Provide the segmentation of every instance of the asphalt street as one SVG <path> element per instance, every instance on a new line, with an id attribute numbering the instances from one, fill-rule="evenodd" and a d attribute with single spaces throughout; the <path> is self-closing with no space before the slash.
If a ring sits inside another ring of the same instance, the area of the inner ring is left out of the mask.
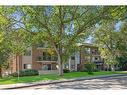
<path id="1" fill-rule="evenodd" d="M 58 83 L 54 84 L 35 86 L 23 88 L 19 88 L 22 89 L 50 89 L 48 90 L 53 89 L 83 89 L 90 90 L 103 89 L 101 90 L 105 89 L 103 90 L 108 89 L 114 90 L 121 89 L 127 89 L 127 76 L 118 76 L 116 77 L 112 77 L 97 79 L 84 80 L 71 82 Z"/>

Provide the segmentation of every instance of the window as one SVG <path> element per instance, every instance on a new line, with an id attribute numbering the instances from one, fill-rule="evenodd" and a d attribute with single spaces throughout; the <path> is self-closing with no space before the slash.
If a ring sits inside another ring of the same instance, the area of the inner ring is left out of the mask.
<path id="1" fill-rule="evenodd" d="M 43 60 L 50 61 L 51 61 L 51 55 L 47 52 L 43 52 Z"/>
<path id="2" fill-rule="evenodd" d="M 58 57 L 56 56 L 52 56 L 52 61 L 57 61 L 58 59 Z"/>
<path id="3" fill-rule="evenodd" d="M 92 52 L 92 54 L 99 54 L 97 49 L 93 49 Z"/>
<path id="4" fill-rule="evenodd" d="M 31 50 L 25 50 L 27 51 L 23 54 L 26 56 L 31 56 Z"/>
<path id="5" fill-rule="evenodd" d="M 84 53 L 86 54 L 90 54 L 90 48 L 84 48 Z"/>
<path id="6" fill-rule="evenodd" d="M 32 69 L 32 64 L 23 64 L 23 68 L 26 69 Z"/>
<path id="7" fill-rule="evenodd" d="M 96 58 L 95 56 L 95 60 L 98 60 L 97 56 Z"/>
<path id="8" fill-rule="evenodd" d="M 75 60 L 75 56 L 71 56 L 71 60 Z"/>
<path id="9" fill-rule="evenodd" d="M 45 70 L 51 70 L 51 64 L 47 64 L 43 65 L 42 69 Z"/>

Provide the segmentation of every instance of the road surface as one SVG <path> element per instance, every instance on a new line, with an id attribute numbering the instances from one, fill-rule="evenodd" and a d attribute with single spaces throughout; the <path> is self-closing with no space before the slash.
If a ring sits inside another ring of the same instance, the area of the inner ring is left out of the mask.
<path id="1" fill-rule="evenodd" d="M 98 89 L 105 89 L 103 90 L 108 89 L 115 89 L 113 90 L 118 89 L 127 89 L 127 76 L 119 76 L 115 77 L 111 77 L 98 79 L 85 80 L 70 82 L 60 83 L 47 85 L 37 86 L 22 88 L 19 89 L 84 89 L 88 90 L 89 89 L 93 90 Z"/>

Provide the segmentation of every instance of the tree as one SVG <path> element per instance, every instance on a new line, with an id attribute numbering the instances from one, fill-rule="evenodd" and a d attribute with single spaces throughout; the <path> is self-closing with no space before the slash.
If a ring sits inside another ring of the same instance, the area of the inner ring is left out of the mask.
<path id="1" fill-rule="evenodd" d="M 20 68 L 19 68 L 21 64 L 20 63 L 20 59 L 19 61 L 20 58 L 25 52 L 28 48 L 29 47 L 31 47 L 32 41 L 31 43 L 32 39 L 31 41 L 32 37 L 31 33 L 21 30 L 23 29 L 19 29 L 16 31 L 12 31 L 10 37 L 11 35 L 11 46 L 10 46 L 13 56 L 17 57 L 16 58 L 16 68 L 18 72 L 18 76 L 19 74 L 19 72 Z"/>
<path id="2" fill-rule="evenodd" d="M 24 27 L 21 27 L 24 29 L 31 32 L 32 31 L 33 33 L 33 31 L 40 35 L 43 40 L 48 42 L 48 43 L 55 51 L 58 57 L 59 73 L 59 75 L 63 75 L 63 65 L 67 60 L 68 59 L 70 54 L 71 54 L 70 51 L 73 51 L 76 44 L 77 43 L 81 42 L 80 39 L 81 38 L 86 38 L 87 31 L 102 19 L 107 17 L 107 15 L 105 15 L 105 13 L 107 9 L 102 6 L 95 6 L 91 7 L 87 6 L 76 6 L 72 7 L 68 6 L 43 6 L 45 7 L 39 6 L 28 6 L 26 7 L 20 7 L 21 11 L 20 9 L 21 13 L 25 16 L 21 16 L 23 17 L 23 21 Z"/>
<path id="3" fill-rule="evenodd" d="M 127 21 L 125 19 L 123 22 L 122 20 L 121 27 L 119 29 L 117 38 L 118 38 L 117 46 L 121 52 L 122 55 L 126 55 L 127 53 L 127 36 L 126 38 L 127 34 L 127 28 L 126 30 Z"/>
<path id="4" fill-rule="evenodd" d="M 19 56 L 24 53 L 26 49 L 30 46 L 31 42 L 31 34 L 22 30 L 21 28 L 20 30 L 19 24 L 21 27 L 21 23 L 18 22 L 22 20 L 22 18 L 21 20 L 19 15 L 17 18 L 18 11 L 17 13 L 16 7 L 5 6 L 1 6 L 3 7 L 0 7 L 0 33 L 1 37 L 0 42 L 0 56 L 1 60 L 0 71 L 1 77 L 2 75 L 2 69 L 6 64 L 6 68 L 8 64 L 7 65 L 9 58 L 15 55 L 16 55 L 17 59 L 16 57 L 17 60 Z M 17 61 L 17 66 L 19 66 L 18 59 Z"/>
<path id="5" fill-rule="evenodd" d="M 120 63 L 118 65 L 120 70 L 127 70 L 127 55 L 121 55 L 123 56 L 117 57 L 117 61 Z"/>
<path id="6" fill-rule="evenodd" d="M 114 70 L 114 65 L 118 63 L 116 59 L 116 56 L 117 58 L 120 54 L 120 52 L 117 46 L 118 41 L 119 39 L 118 34 L 115 30 L 115 22 L 109 22 L 107 23 L 108 22 L 104 23 L 101 25 L 97 27 L 97 31 L 96 29 L 94 33 L 94 38 L 95 42 L 98 46 L 101 53 L 101 56 L 105 59 L 105 63 L 108 63 L 106 64 L 111 65 L 111 69 Z"/>
<path id="7" fill-rule="evenodd" d="M 5 68 L 7 69 L 9 65 L 9 59 L 11 50 L 10 49 L 8 39 L 7 41 L 6 36 L 4 32 L 0 32 L 0 76 L 2 79 L 2 69 Z"/>
<path id="8" fill-rule="evenodd" d="M 125 20 L 119 20 L 121 21 L 114 20 L 114 23 L 113 21 L 111 22 L 105 22 L 101 25 L 98 25 L 97 30 L 95 30 L 94 35 L 94 39 L 95 41 L 98 45 L 100 47 L 101 53 L 105 59 L 109 59 L 107 60 L 108 62 L 106 63 L 111 63 L 111 64 L 115 63 L 119 63 L 119 67 L 121 64 L 121 66 L 125 66 L 127 64 L 122 64 L 126 62 L 125 57 L 126 59 L 127 51 L 127 37 L 126 39 L 127 33 L 127 28 L 126 30 L 127 21 Z M 119 26 L 116 27 L 116 23 L 117 25 L 119 22 Z"/>
<path id="9" fill-rule="evenodd" d="M 11 33 L 9 33 L 10 29 L 10 22 L 8 21 L 10 21 L 7 15 L 10 13 L 10 10 L 7 11 L 7 10 L 5 11 L 4 8 L 5 7 L 0 7 L 0 77 L 2 77 L 2 70 L 3 68 L 7 68 L 9 65 L 9 61 L 8 63 L 9 59 L 9 58 L 11 54 L 10 43 L 10 39 L 8 38 L 10 38 L 9 34 Z M 8 13 L 7 13 L 6 12 L 9 12 Z"/>
<path id="10" fill-rule="evenodd" d="M 1 29 L 4 33 L 6 37 L 6 39 L 8 43 L 9 44 L 7 44 L 10 50 L 11 50 L 9 58 L 10 57 L 15 56 L 17 60 L 16 59 L 17 67 L 15 68 L 19 69 L 18 68 L 20 64 L 19 65 L 19 60 L 18 60 L 21 55 L 27 50 L 27 48 L 31 46 L 32 36 L 32 34 L 28 32 L 21 29 L 20 27 L 23 26 L 22 23 L 19 22 L 22 21 L 21 15 L 19 11 L 18 13 L 17 7 L 13 6 L 2 6 L 4 7 L 0 7 L 1 9 L 0 17 L 4 18 L 3 19 L 2 21 L 4 22 L 2 23 L 0 29 L 1 27 Z M 8 53 L 9 55 L 9 52 Z"/>
<path id="11" fill-rule="evenodd" d="M 120 34 L 116 37 L 119 38 L 118 43 L 117 41 L 117 46 L 120 51 L 121 54 L 118 58 L 117 56 L 118 63 L 119 61 L 119 66 L 121 70 L 127 70 L 127 36 L 126 38 L 127 34 L 127 28 L 126 30 L 127 22 L 125 19 L 123 22 L 122 20 L 121 27 L 119 29 L 118 34 Z"/>
<path id="12" fill-rule="evenodd" d="M 126 28 L 127 8 L 126 6 L 109 6 L 107 11 L 106 10 L 106 14 L 107 14 L 109 18 L 102 20 L 99 24 L 98 22 L 99 26 L 97 31 L 96 29 L 95 35 L 93 39 L 98 43 L 102 54 L 104 58 L 107 56 L 106 60 L 107 59 L 108 59 L 107 61 L 112 64 L 113 63 L 118 63 L 117 57 L 118 58 L 122 58 L 120 57 L 126 56 L 126 49 L 127 51 L 126 45 L 127 47 L 126 41 L 127 43 L 126 34 L 127 36 L 126 32 Z M 119 26 L 118 28 L 120 28 L 117 32 L 114 26 L 115 26 L 116 22 L 117 23 L 119 22 L 124 22 L 124 24 L 122 23 L 122 27 Z"/>

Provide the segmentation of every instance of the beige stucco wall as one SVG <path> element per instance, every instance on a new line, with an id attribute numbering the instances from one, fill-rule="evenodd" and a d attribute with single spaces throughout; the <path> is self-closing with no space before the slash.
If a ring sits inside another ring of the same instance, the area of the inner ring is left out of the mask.
<path id="1" fill-rule="evenodd" d="M 23 69 L 23 64 L 32 64 L 32 47 L 29 47 L 28 50 L 31 50 L 31 56 L 24 56 L 23 54 L 22 59 L 22 67 Z"/>

